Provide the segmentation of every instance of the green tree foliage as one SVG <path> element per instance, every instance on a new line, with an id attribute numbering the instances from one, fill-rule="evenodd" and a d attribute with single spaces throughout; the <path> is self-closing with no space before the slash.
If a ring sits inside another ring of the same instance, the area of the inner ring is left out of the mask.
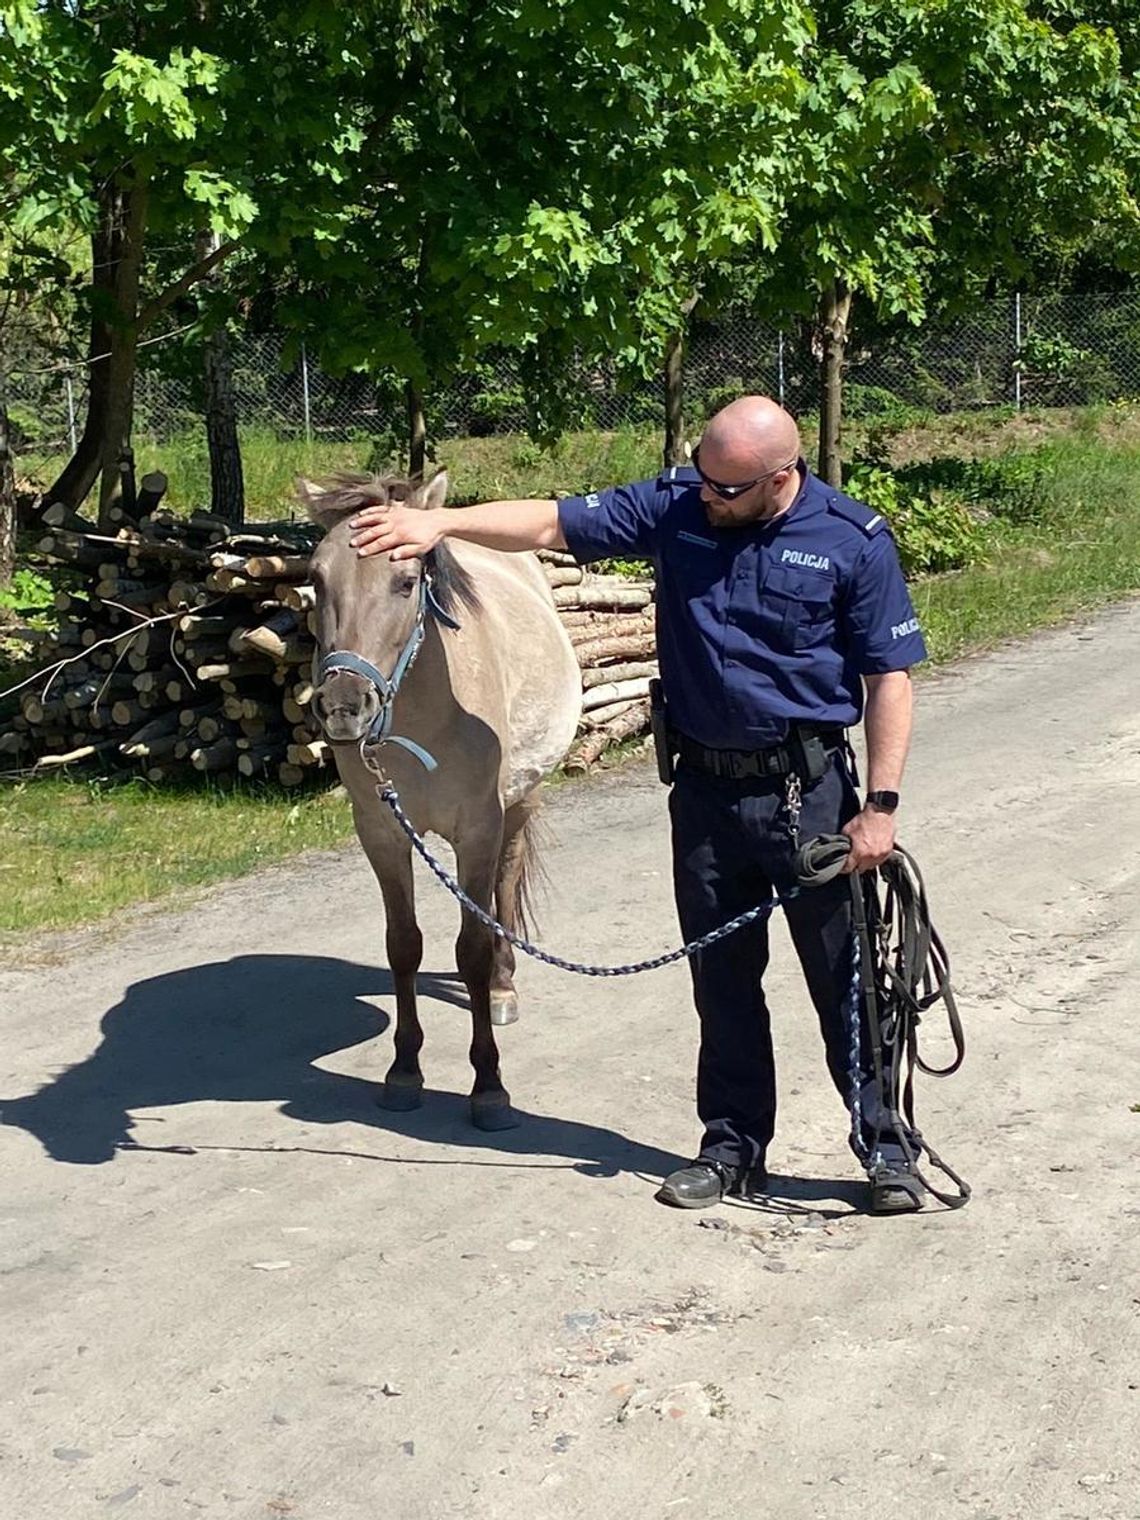
<path id="1" fill-rule="evenodd" d="M 817 0 L 818 46 L 809 63 L 813 83 L 802 114 L 797 185 L 774 257 L 759 255 L 758 301 L 779 318 L 819 303 L 826 371 L 820 455 L 838 476 L 838 376 L 851 297 L 868 298 L 882 314 L 901 314 L 913 321 L 998 274 L 1017 279 L 1035 244 L 1087 239 L 1091 223 L 1112 224 L 1119 248 L 1135 243 L 1140 223 L 1135 198 L 1136 89 L 1122 71 L 1114 34 L 1083 23 L 1056 28 L 1013 0 Z"/>
<path id="2" fill-rule="evenodd" d="M 90 310 L 91 409 L 80 455 L 57 495 L 80 501 L 102 468 L 102 506 L 115 498 L 118 456 L 129 436 L 136 343 L 199 280 L 241 244 L 282 255 L 294 239 L 335 239 L 354 210 L 343 198 L 344 166 L 363 142 L 354 102 L 377 36 L 399 38 L 405 19 L 399 0 L 343 6 L 251 0 L 142 0 L 107 6 L 80 0 L 11 0 L 0 7 L 0 137 L 20 175 L 5 182 L 6 212 L 17 235 L 63 225 L 82 228 L 92 239 Z M 180 270 L 160 289 L 150 285 L 146 239 L 153 234 L 185 249 Z M 195 235 L 214 233 L 218 245 L 207 257 L 195 257 Z"/>
<path id="3" fill-rule="evenodd" d="M 993 276 L 1015 277 L 1041 246 L 1078 247 L 1096 224 L 1121 260 L 1137 242 L 1135 92 L 1108 21 L 1130 9 L 1117 1 L 1024 0 L 631 0 L 616 10 L 609 0 L 177 0 L 0 0 L 0 135 L 18 172 L 0 183 L 10 224 L 21 237 L 78 225 L 91 239 L 90 325 L 91 405 L 83 443 L 57 494 L 78 501 L 102 467 L 104 507 L 114 498 L 118 455 L 128 437 L 136 344 L 233 253 L 243 289 L 292 325 L 329 367 L 401 378 L 413 402 L 502 345 L 522 355 L 533 430 L 548 433 L 572 418 L 583 373 L 655 372 L 697 295 L 703 312 L 743 295 L 772 317 L 816 319 L 824 302 L 832 445 L 838 443 L 838 381 L 851 299 L 911 321 Z M 211 321 L 226 314 L 226 291 L 210 292 Z"/>
<path id="4" fill-rule="evenodd" d="M 398 371 L 420 389 L 437 385 L 489 347 L 511 346 L 525 358 L 534 426 L 540 431 L 572 417 L 580 366 L 601 363 L 647 371 L 658 367 L 665 342 L 704 268 L 744 245 L 772 247 L 788 190 L 791 140 L 805 87 L 800 63 L 811 41 L 810 13 L 796 0 L 758 6 L 745 0 L 634 0 L 617 11 L 594 0 L 452 0 L 438 5 L 396 69 L 377 55 L 368 82 L 377 121 L 346 189 L 360 211 L 355 225 L 341 240 L 304 249 L 288 311 L 329 363 Z"/>

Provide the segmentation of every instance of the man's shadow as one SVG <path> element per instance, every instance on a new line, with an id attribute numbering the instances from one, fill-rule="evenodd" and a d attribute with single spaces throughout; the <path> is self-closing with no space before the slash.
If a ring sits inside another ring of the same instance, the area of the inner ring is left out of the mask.
<path id="1" fill-rule="evenodd" d="M 138 1148 L 195 1152 L 211 1146 L 152 1146 L 147 1119 L 132 1120 L 131 1111 L 207 1101 L 278 1103 L 282 1114 L 311 1125 L 350 1121 L 440 1145 L 490 1149 L 507 1157 L 560 1156 L 589 1175 L 612 1176 L 623 1170 L 663 1176 L 680 1158 L 605 1128 L 523 1112 L 519 1129 L 491 1134 L 469 1124 L 466 1096 L 425 1091 L 423 1107 L 407 1114 L 385 1112 L 376 1106 L 377 1085 L 391 1052 L 377 1050 L 375 1081 L 325 1071 L 316 1062 L 383 1034 L 391 1018 L 363 999 L 395 996 L 388 970 L 322 957 L 257 954 L 174 972 L 134 984 L 101 1021 L 102 1041 L 89 1058 L 65 1070 L 34 1093 L 0 1101 L 0 1124 L 22 1128 L 37 1138 L 54 1160 L 92 1166 L 112 1160 L 118 1150 Z M 420 973 L 421 1014 L 430 1035 L 438 1013 L 429 999 L 458 1010 L 450 1035 L 468 1039 L 467 992 L 455 974 Z M 294 1146 L 286 1138 L 265 1150 L 321 1149 L 306 1143 Z"/>

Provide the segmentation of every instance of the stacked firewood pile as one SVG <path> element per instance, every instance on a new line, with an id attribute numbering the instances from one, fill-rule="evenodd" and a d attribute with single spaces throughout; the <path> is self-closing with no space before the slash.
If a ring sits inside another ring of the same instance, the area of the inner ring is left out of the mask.
<path id="1" fill-rule="evenodd" d="M 582 670 L 583 694 L 583 733 L 565 762 L 565 769 L 575 774 L 588 770 L 610 745 L 646 732 L 649 724 L 649 680 L 656 675 L 655 626 L 651 584 L 591 573 L 578 567 L 570 556 L 552 552 L 542 553 L 558 609 Z"/>
<path id="2" fill-rule="evenodd" d="M 308 579 L 309 556 L 318 531 L 303 523 L 262 524 L 256 532 L 232 533 L 222 521 L 202 511 L 181 519 L 159 508 L 126 522 L 115 536 L 95 536 L 57 507 L 44 514 L 49 531 L 37 548 L 48 561 L 75 570 L 75 588 L 57 593 L 58 631 L 42 637 L 31 651 L 35 666 L 55 671 L 23 688 L 15 716 L 0 722 L 0 768 L 39 772 L 95 757 L 134 764 L 153 782 L 191 771 L 270 778 L 293 788 L 332 760 L 311 716 L 314 590 Z M 648 681 L 655 672 L 652 585 L 584 571 L 567 556 L 551 552 L 542 556 L 557 605 L 582 668 L 584 711 L 582 733 L 566 764 L 571 771 L 587 771 L 610 744 L 643 732 L 648 724 Z"/>

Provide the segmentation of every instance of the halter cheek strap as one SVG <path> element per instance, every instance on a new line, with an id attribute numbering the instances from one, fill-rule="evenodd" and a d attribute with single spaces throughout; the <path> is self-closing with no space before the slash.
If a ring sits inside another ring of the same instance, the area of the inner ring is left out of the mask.
<path id="1" fill-rule="evenodd" d="M 362 746 L 390 743 L 399 745 L 417 758 L 429 772 L 437 770 L 437 763 L 430 753 L 408 738 L 391 733 L 394 700 L 424 641 L 426 613 L 430 611 L 435 620 L 458 632 L 460 625 L 439 606 L 431 586 L 430 574 L 425 567 L 421 576 L 415 624 L 398 658 L 391 677 L 386 677 L 374 664 L 352 651 L 334 650 L 321 659 L 317 668 L 318 685 L 334 672 L 345 672 L 360 676 L 371 684 L 379 696 L 379 709 L 362 741 Z"/>
<path id="2" fill-rule="evenodd" d="M 425 567 L 421 583 L 421 602 L 426 603 L 426 607 L 436 621 L 454 631 L 459 631 L 461 625 L 446 612 L 440 604 L 435 595 L 430 574 Z"/>

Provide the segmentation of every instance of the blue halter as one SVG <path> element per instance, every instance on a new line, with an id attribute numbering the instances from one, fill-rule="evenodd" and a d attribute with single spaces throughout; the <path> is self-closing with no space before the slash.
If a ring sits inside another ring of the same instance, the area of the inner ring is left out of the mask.
<path id="1" fill-rule="evenodd" d="M 391 733 L 394 700 L 424 641 L 426 616 L 429 611 L 438 622 L 458 632 L 460 625 L 443 610 L 432 591 L 430 573 L 425 565 L 421 575 L 416 618 L 413 628 L 398 658 L 391 676 L 387 677 L 372 663 L 352 651 L 334 650 L 320 660 L 317 670 L 318 686 L 333 672 L 341 671 L 357 675 L 368 681 L 379 695 L 379 709 L 362 741 L 362 745 L 378 746 L 388 743 L 399 745 L 417 758 L 430 773 L 437 768 L 437 762 L 427 751 L 410 739 Z"/>

